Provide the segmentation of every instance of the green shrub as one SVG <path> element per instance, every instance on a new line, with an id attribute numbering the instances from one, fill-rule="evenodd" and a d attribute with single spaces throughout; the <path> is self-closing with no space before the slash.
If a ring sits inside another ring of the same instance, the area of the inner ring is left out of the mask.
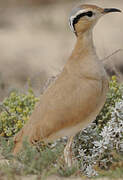
<path id="1" fill-rule="evenodd" d="M 20 93 L 16 91 L 12 92 L 9 97 L 5 98 L 5 99 L 0 105 L 1 109 L 0 120 L 0 135 L 3 136 L 8 137 L 12 136 L 20 130 L 28 119 L 34 108 L 35 104 L 38 100 L 38 98 L 36 98 L 31 90 L 32 89 L 30 89 L 27 94 Z"/>
<path id="2" fill-rule="evenodd" d="M 116 76 L 113 76 L 111 81 L 109 83 L 109 93 L 108 91 L 106 102 L 103 108 L 99 114 L 96 119 L 96 123 L 98 124 L 98 127 L 102 129 L 111 118 L 112 108 L 113 107 L 115 107 L 115 103 L 121 101 L 123 92 L 123 86 L 118 84 L 117 81 Z"/>
<path id="3" fill-rule="evenodd" d="M 9 159 L 10 164 L 6 164 L 6 167 L 1 165 L 2 172 L 7 173 L 12 175 L 17 174 L 35 174 L 39 176 L 48 176 L 51 174 L 58 174 L 62 176 L 67 176 L 80 174 L 81 172 L 90 177 L 94 176 L 98 173 L 102 176 L 109 176 L 113 170 L 115 165 L 119 169 L 115 169 L 113 176 L 119 177 L 123 177 L 122 168 L 122 162 L 123 136 L 123 105 L 122 88 L 123 86 L 118 84 L 115 77 L 113 77 L 109 85 L 110 88 L 108 93 L 106 102 L 102 110 L 93 123 L 85 129 L 76 135 L 73 145 L 73 150 L 76 160 L 74 164 L 77 168 L 73 167 L 69 169 L 65 164 L 63 156 L 63 149 L 66 142 L 65 138 L 58 141 L 53 144 L 46 145 L 41 142 L 37 143 L 35 147 L 30 146 L 25 140 L 24 143 L 23 151 L 19 153 L 17 157 L 14 157 L 16 159 L 16 163 L 14 163 L 10 152 L 13 147 L 13 141 L 11 141 L 11 138 L 5 138 L 12 136 L 20 130 L 28 119 L 34 108 L 35 104 L 38 100 L 34 95 L 32 91 L 30 91 L 26 94 L 22 94 L 18 92 L 12 92 L 9 97 L 4 100 L 1 104 L 0 125 L 0 130 L 1 136 L 5 136 L 0 138 L 1 151 L 3 156 Z M 105 169 L 109 171 L 109 175 L 106 173 Z"/>
<path id="4" fill-rule="evenodd" d="M 113 76 L 111 81 L 109 83 L 109 91 L 107 95 L 107 98 L 105 104 L 103 108 L 97 117 L 93 124 L 83 131 L 83 130 L 76 135 L 75 140 L 76 147 L 75 149 L 75 153 L 77 156 L 79 149 L 80 146 L 84 147 L 81 149 L 85 149 L 88 150 L 88 153 L 91 153 L 89 152 L 93 146 L 92 142 L 93 142 L 95 137 L 95 139 L 99 138 L 99 134 L 106 125 L 111 119 L 111 115 L 112 115 L 113 108 L 117 102 L 119 102 L 123 99 L 122 96 L 122 90 L 123 86 L 117 83 L 117 80 L 115 76 Z"/>
<path id="5" fill-rule="evenodd" d="M 113 160 L 113 156 L 112 153 L 114 152 L 118 155 L 123 152 L 123 103 L 122 88 L 123 86 L 118 84 L 116 80 L 116 77 L 112 77 L 112 81 L 110 81 L 109 86 L 109 92 L 107 95 L 107 99 L 105 104 L 102 110 L 93 123 L 92 123 L 86 128 L 77 134 L 74 141 L 73 147 L 75 155 L 80 163 L 80 167 L 81 171 L 85 173 L 89 177 L 93 176 L 97 174 L 97 171 L 94 170 L 94 166 L 97 165 L 98 168 L 103 169 L 109 170 L 112 165 L 114 164 Z"/>

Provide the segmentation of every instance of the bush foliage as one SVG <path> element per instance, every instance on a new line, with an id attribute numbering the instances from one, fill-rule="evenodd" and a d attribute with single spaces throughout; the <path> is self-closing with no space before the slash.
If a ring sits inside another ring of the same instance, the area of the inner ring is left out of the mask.
<path id="1" fill-rule="evenodd" d="M 90 177 L 97 174 L 98 173 L 94 170 L 94 166 L 98 164 L 98 168 L 105 169 L 109 170 L 114 161 L 115 157 L 113 154 L 117 155 L 122 156 L 123 150 L 123 99 L 123 95 L 122 88 L 123 86 L 118 84 L 115 75 L 110 82 L 109 85 L 109 93 L 108 91 L 106 102 L 103 108 L 100 113 L 97 117 L 96 120 L 85 129 L 83 131 L 79 132 L 75 138 L 74 147 L 74 152 L 80 163 L 80 167 L 83 172 Z"/>
<path id="2" fill-rule="evenodd" d="M 20 130 L 28 119 L 34 108 L 35 104 L 38 100 L 38 98 L 36 98 L 31 90 L 30 88 L 27 94 L 23 94 L 16 91 L 12 92 L 9 97 L 5 98 L 5 99 L 0 105 L 1 109 L 0 118 L 0 132 L 1 136 L 9 137 L 12 136 Z"/>
<path id="3" fill-rule="evenodd" d="M 114 171 L 119 172 L 119 177 L 123 177 L 122 169 L 123 163 L 123 101 L 122 88 L 123 86 L 118 84 L 116 80 L 116 77 L 112 77 L 112 81 L 110 81 L 109 86 L 109 91 L 106 102 L 102 110 L 94 122 L 85 129 L 77 134 L 74 140 L 73 145 L 73 151 L 75 156 L 76 162 L 76 167 L 69 168 L 65 165 L 63 155 L 63 147 L 66 143 L 65 138 L 58 141 L 53 144 L 48 144 L 47 146 L 42 143 L 40 143 L 36 146 L 32 148 L 25 141 L 24 146 L 24 150 L 18 155 L 16 160 L 22 164 L 20 173 L 25 174 L 39 174 L 37 175 L 45 174 L 46 176 L 50 174 L 57 173 L 63 176 L 69 176 L 72 174 L 76 175 L 81 172 L 90 177 L 100 174 L 103 176 L 108 175 L 105 170 L 109 170 L 109 177 L 111 174 L 115 177 L 117 175 L 110 172 Z M 9 97 L 4 100 L 1 104 L 0 125 L 0 132 L 1 136 L 7 137 L 11 137 L 20 130 L 28 119 L 34 108 L 35 104 L 38 100 L 30 89 L 27 94 L 22 94 L 18 92 L 12 92 Z M 5 155 L 12 149 L 12 143 L 10 143 L 10 140 L 4 140 L 3 146 L 1 142 L 1 145 L 3 148 L 2 154 L 7 157 L 9 156 Z M 7 169 L 12 172 L 16 170 L 18 174 L 18 165 L 11 166 L 7 165 Z M 5 172 L 5 166 L 3 169 Z"/>
<path id="4" fill-rule="evenodd" d="M 112 79 L 113 80 L 109 82 L 109 93 L 108 91 L 106 102 L 103 108 L 99 114 L 96 119 L 96 122 L 100 128 L 104 127 L 109 120 L 111 120 L 112 107 L 116 107 L 115 106 L 116 103 L 121 101 L 122 100 L 123 92 L 123 86 L 118 84 L 117 81 L 116 76 L 113 76 Z"/>

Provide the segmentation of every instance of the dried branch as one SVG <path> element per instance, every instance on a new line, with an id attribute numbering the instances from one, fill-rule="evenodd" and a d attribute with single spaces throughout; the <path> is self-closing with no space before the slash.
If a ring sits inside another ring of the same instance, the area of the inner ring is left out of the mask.
<path id="1" fill-rule="evenodd" d="M 0 108 L 7 112 L 11 117 L 11 114 L 5 106 L 1 103 L 0 104 Z"/>
<path id="2" fill-rule="evenodd" d="M 111 57 L 121 51 L 123 51 L 123 49 L 119 49 L 117 50 L 103 59 L 102 60 L 102 61 L 106 61 Z"/>

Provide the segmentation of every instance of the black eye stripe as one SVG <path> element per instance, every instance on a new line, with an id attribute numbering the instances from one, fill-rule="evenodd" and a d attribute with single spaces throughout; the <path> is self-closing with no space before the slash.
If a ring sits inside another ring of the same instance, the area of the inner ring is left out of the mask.
<path id="1" fill-rule="evenodd" d="M 83 13 L 78 15 L 74 18 L 73 22 L 73 26 L 74 25 L 78 22 L 81 17 L 85 16 L 85 13 Z"/>
<path id="2" fill-rule="evenodd" d="M 93 12 L 92 11 L 88 11 L 86 14 L 87 16 L 92 17 L 93 16 Z"/>
<path id="3" fill-rule="evenodd" d="M 79 20 L 81 18 L 85 16 L 92 17 L 93 16 L 93 12 L 91 11 L 87 11 L 89 12 L 82 13 L 76 16 L 73 21 L 73 28 L 75 25 L 75 23 L 76 25 Z"/>

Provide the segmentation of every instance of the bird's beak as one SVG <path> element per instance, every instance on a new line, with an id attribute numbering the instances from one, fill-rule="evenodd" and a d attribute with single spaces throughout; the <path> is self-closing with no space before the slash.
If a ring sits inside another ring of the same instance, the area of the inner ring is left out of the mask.
<path id="1" fill-rule="evenodd" d="M 113 12 L 123 12 L 119 9 L 113 8 L 106 8 L 103 10 L 103 14 L 105 14 Z"/>

